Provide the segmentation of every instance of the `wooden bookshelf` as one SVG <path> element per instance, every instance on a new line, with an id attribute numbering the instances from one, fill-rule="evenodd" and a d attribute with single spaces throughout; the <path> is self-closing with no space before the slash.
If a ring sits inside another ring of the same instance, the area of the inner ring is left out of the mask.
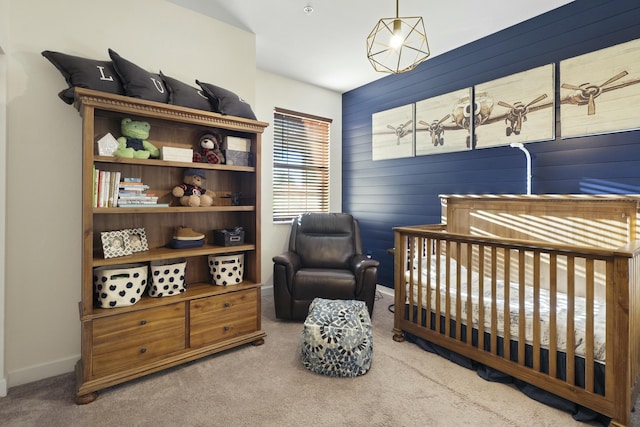
<path id="1" fill-rule="evenodd" d="M 82 226 L 83 247 L 81 300 L 79 306 L 82 336 L 82 356 L 76 367 L 76 399 L 78 403 L 89 403 L 95 399 L 99 390 L 218 352 L 249 343 L 261 345 L 266 334 L 261 330 L 260 285 L 260 169 L 261 135 L 268 123 L 78 88 L 74 104 L 82 118 L 83 171 Z M 196 152 L 200 136 L 213 131 L 222 135 L 249 139 L 254 163 L 250 166 L 233 166 L 157 160 L 153 159 L 141 160 L 98 155 L 96 141 L 109 132 L 116 138 L 120 135 L 120 121 L 126 117 L 151 123 L 150 141 L 157 147 L 191 144 Z M 94 303 L 93 268 L 172 259 L 186 259 L 186 290 L 178 295 L 156 298 L 144 294 L 134 305 L 112 308 L 98 308 Z M 118 171 L 122 177 L 140 177 L 167 207 L 118 207 L 98 208 L 93 206 L 93 167 L 101 170 Z M 221 194 L 237 191 L 243 195 L 238 206 L 221 199 L 214 200 L 214 207 L 183 207 L 171 194 L 173 187 L 181 183 L 185 168 L 200 168 L 206 173 L 206 188 Z M 149 249 L 122 257 L 104 258 L 100 237 L 102 232 L 144 228 Z M 229 286 L 213 286 L 208 264 L 208 256 L 244 253 L 244 275 L 241 284 Z M 202 246 L 188 249 L 169 249 L 167 245 L 178 226 L 185 226 L 205 234 L 206 243 Z M 218 246 L 213 244 L 213 230 L 242 226 L 245 232 L 244 244 L 236 246 Z"/>

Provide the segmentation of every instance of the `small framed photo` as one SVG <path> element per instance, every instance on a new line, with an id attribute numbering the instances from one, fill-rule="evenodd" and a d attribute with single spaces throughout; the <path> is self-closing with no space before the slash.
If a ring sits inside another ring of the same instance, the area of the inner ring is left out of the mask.
<path id="1" fill-rule="evenodd" d="M 143 228 L 132 229 L 124 230 L 128 232 L 129 242 L 129 246 L 132 253 L 140 252 L 149 250 L 148 243 L 144 227 Z"/>
<path id="2" fill-rule="evenodd" d="M 101 236 L 104 258 L 111 258 L 129 255 L 133 254 L 129 243 L 129 235 L 127 230 L 121 230 L 119 231 L 101 232 Z"/>

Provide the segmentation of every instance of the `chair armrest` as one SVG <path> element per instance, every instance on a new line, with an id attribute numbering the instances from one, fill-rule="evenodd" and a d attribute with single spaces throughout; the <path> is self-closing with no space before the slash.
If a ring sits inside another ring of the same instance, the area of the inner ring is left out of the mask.
<path id="1" fill-rule="evenodd" d="M 356 280 L 356 295 L 360 295 L 364 293 L 375 292 L 377 273 L 377 269 L 379 265 L 379 261 L 369 258 L 363 254 L 355 254 L 351 260 L 351 268 Z M 370 287 L 372 289 L 366 289 Z"/>
<path id="2" fill-rule="evenodd" d="M 273 256 L 273 262 L 276 264 L 282 265 L 292 272 L 297 271 L 300 267 L 300 259 L 299 255 L 294 252 L 287 251 L 279 255 Z"/>
<path id="3" fill-rule="evenodd" d="M 352 257 L 351 262 L 351 269 L 356 276 L 361 273 L 370 268 L 379 266 L 379 261 L 372 259 L 368 258 L 365 254 L 357 254 Z"/>
<path id="4" fill-rule="evenodd" d="M 294 252 L 288 251 L 273 257 L 274 267 L 274 286 L 276 285 L 275 281 L 282 282 L 284 278 L 284 283 L 279 283 L 283 285 L 286 284 L 289 294 L 292 290 L 293 278 L 295 274 L 301 267 L 301 261 L 299 255 Z"/>

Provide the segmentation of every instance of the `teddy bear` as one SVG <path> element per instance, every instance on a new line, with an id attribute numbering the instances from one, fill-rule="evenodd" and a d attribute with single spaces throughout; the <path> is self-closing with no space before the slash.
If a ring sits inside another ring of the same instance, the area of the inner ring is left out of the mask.
<path id="1" fill-rule="evenodd" d="M 151 126 L 148 122 L 136 121 L 129 118 L 124 118 L 121 122 L 121 132 L 123 136 L 117 138 L 118 146 L 113 156 L 121 157 L 141 159 L 155 158 L 159 157 L 159 149 L 147 140 L 149 136 Z"/>
<path id="2" fill-rule="evenodd" d="M 184 176 L 183 183 L 173 188 L 172 194 L 180 200 L 180 204 L 184 206 L 199 207 L 205 207 L 212 206 L 215 195 L 213 191 L 203 188 L 204 182 L 206 178 L 204 171 L 192 168 L 184 170 Z"/>
<path id="3" fill-rule="evenodd" d="M 222 164 L 225 160 L 224 156 L 220 148 L 220 136 L 209 133 L 203 135 L 200 139 L 199 145 L 200 147 L 200 152 L 195 152 L 193 155 L 193 162 L 198 163 Z"/>

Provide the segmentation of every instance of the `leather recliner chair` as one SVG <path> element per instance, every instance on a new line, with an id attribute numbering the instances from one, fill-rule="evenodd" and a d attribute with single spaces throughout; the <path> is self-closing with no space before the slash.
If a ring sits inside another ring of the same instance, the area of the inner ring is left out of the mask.
<path id="1" fill-rule="evenodd" d="M 370 316 L 372 315 L 376 288 L 378 261 L 369 258 L 362 253 L 361 235 L 358 222 L 352 215 L 344 213 L 306 213 L 293 220 L 290 234 L 288 251 L 273 258 L 274 266 L 273 286 L 276 317 L 281 319 L 296 320 L 303 320 L 307 317 L 310 304 L 315 297 L 330 299 L 360 300 L 366 303 Z"/>

